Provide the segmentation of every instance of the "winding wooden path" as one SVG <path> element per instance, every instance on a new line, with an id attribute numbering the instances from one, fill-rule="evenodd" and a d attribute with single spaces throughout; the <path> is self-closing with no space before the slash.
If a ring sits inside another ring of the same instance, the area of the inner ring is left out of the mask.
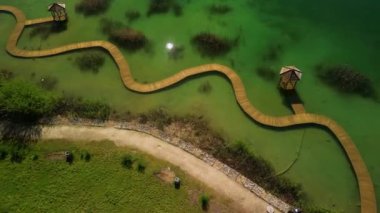
<path id="1" fill-rule="evenodd" d="M 236 99 L 242 110 L 249 116 L 257 122 L 267 126 L 276 127 L 286 127 L 305 124 L 316 124 L 328 128 L 336 137 L 340 143 L 349 159 L 356 176 L 359 188 L 361 204 L 361 213 L 377 213 L 376 201 L 374 187 L 369 173 L 359 151 L 349 136 L 343 128 L 330 118 L 316 114 L 304 113 L 286 116 L 276 117 L 263 114 L 252 105 L 248 99 L 244 85 L 239 76 L 231 68 L 217 64 L 207 64 L 183 70 L 172 76 L 157 82 L 147 84 L 143 84 L 136 82 L 131 74 L 128 63 L 120 51 L 117 46 L 107 41 L 98 41 L 82 42 L 45 50 L 32 51 L 19 49 L 17 43 L 22 33 L 25 26 L 53 21 L 51 18 L 47 18 L 27 20 L 22 11 L 12 6 L 0 6 L 0 11 L 11 13 L 16 18 L 17 22 L 15 27 L 10 36 L 6 46 L 8 53 L 17 57 L 29 58 L 50 56 L 68 52 L 74 50 L 92 48 L 102 48 L 109 52 L 119 69 L 121 78 L 125 86 L 129 89 L 137 92 L 144 93 L 157 91 L 168 87 L 179 82 L 188 77 L 208 72 L 218 72 L 226 76 L 232 84 Z"/>

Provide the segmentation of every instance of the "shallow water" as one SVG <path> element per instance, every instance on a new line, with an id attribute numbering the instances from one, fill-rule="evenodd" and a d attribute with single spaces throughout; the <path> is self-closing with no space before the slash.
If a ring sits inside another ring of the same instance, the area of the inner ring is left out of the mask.
<path id="1" fill-rule="evenodd" d="M 309 1 L 291 0 L 286 2 L 278 0 L 197 1 L 183 1 L 183 15 L 177 18 L 171 13 L 146 17 L 147 1 L 132 1 L 114 0 L 106 14 L 95 17 L 85 17 L 74 13 L 74 1 L 66 1 L 70 19 L 67 32 L 52 35 L 46 40 L 28 37 L 31 29 L 26 29 L 19 43 L 19 47 L 30 49 L 49 48 L 69 43 L 107 38 L 99 31 L 99 19 L 105 17 L 127 23 L 124 13 L 128 9 L 136 9 L 144 15 L 130 26 L 145 33 L 153 45 L 152 52 L 124 53 L 137 80 L 141 82 L 152 82 L 169 76 L 184 68 L 212 62 L 224 64 L 235 69 L 246 85 L 249 98 L 256 107 L 265 113 L 273 115 L 283 115 L 291 113 L 276 89 L 277 80 L 265 80 L 256 74 L 255 69 L 259 66 L 269 66 L 278 71 L 281 66 L 294 64 L 304 71 L 304 76 L 297 89 L 305 105 L 307 111 L 326 115 L 338 121 L 349 133 L 362 153 L 376 185 L 378 204 L 380 199 L 380 178 L 379 159 L 376 152 L 380 147 L 376 140 L 380 135 L 379 129 L 380 120 L 373 119 L 380 116 L 380 104 L 371 100 L 352 95 L 343 95 L 324 85 L 317 78 L 313 69 L 318 63 L 335 64 L 347 64 L 358 69 L 372 79 L 377 90 L 380 94 L 379 54 L 380 40 L 380 32 L 379 28 L 380 14 L 376 14 L 380 6 L 379 2 L 374 0 L 358 1 Z M 244 115 L 235 101 L 231 87 L 225 79 L 217 75 L 206 75 L 189 80 L 172 88 L 154 94 L 142 95 L 126 90 L 122 84 L 116 67 L 109 56 L 98 74 L 80 72 L 72 63 L 78 52 L 52 57 L 36 59 L 17 59 L 9 56 L 3 48 L 0 52 L 0 67 L 13 70 L 25 78 L 38 81 L 41 75 L 50 75 L 59 78 L 58 90 L 107 101 L 120 111 L 144 112 L 162 105 L 174 114 L 198 113 L 209 119 L 213 127 L 222 133 L 232 141 L 244 141 L 252 151 L 271 161 L 278 172 L 285 168 L 293 161 L 304 133 L 304 138 L 300 156 L 293 168 L 285 175 L 302 184 L 308 195 L 316 204 L 324 207 L 345 212 L 358 212 L 359 195 L 353 174 L 343 152 L 335 139 L 322 129 L 312 127 L 283 130 L 267 128 L 258 125 Z M 231 38 L 239 37 L 239 46 L 225 56 L 216 58 L 202 58 L 190 44 L 191 36 L 202 31 L 207 31 Z M 0 0 L 0 4 L 12 4 L 23 10 L 28 18 L 47 17 L 46 6 L 51 2 L 46 0 L 18 1 L 10 1 Z M 8 36 L 16 22 L 10 15 L 0 14 L 0 44 L 4 47 Z M 185 47 L 184 58 L 177 60 L 169 59 L 165 45 L 168 41 Z M 206 7 L 214 3 L 227 4 L 233 8 L 231 12 L 221 16 L 208 15 Z M 263 61 L 262 57 L 272 46 L 281 46 L 282 50 L 276 59 L 268 62 Z M 198 93 L 198 87 L 207 80 L 212 86 L 212 92 L 206 95 Z"/>

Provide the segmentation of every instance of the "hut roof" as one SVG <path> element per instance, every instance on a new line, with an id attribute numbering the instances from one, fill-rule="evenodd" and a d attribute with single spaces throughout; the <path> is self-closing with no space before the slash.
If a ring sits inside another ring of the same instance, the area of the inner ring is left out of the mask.
<path id="1" fill-rule="evenodd" d="M 48 11 L 50 11 L 55 10 L 59 8 L 60 9 L 65 9 L 66 5 L 63 3 L 54 3 L 48 6 Z"/>
<path id="2" fill-rule="evenodd" d="M 281 75 L 285 74 L 289 72 L 294 72 L 298 78 L 299 79 L 303 78 L 302 77 L 302 71 L 297 68 L 298 67 L 292 66 L 284 66 L 286 67 L 282 67 L 280 72 L 280 76 Z"/>

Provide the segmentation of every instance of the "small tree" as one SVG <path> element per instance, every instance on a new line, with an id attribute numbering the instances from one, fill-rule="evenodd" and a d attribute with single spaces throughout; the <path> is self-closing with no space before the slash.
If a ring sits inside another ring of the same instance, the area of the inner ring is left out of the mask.
<path id="1" fill-rule="evenodd" d="M 123 156 L 121 164 L 122 164 L 122 166 L 128 169 L 131 169 L 135 160 L 136 159 L 132 158 L 134 157 L 128 154 L 127 154 Z"/>

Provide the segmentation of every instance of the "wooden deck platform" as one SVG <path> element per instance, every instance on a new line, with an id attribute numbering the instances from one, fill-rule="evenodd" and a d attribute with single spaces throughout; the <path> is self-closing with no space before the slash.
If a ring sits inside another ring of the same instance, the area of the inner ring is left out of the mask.
<path id="1" fill-rule="evenodd" d="M 95 47 L 106 49 L 113 58 L 119 69 L 121 78 L 124 84 L 128 89 L 139 92 L 152 92 L 157 91 L 177 83 L 188 77 L 209 72 L 218 72 L 224 75 L 230 80 L 238 103 L 243 111 L 249 116 L 261 124 L 273 127 L 286 127 L 304 124 L 317 124 L 328 128 L 337 138 L 347 155 L 357 178 L 360 193 L 361 209 L 361 213 L 377 213 L 377 210 L 374 186 L 366 166 L 357 148 L 349 136 L 343 128 L 330 118 L 320 115 L 301 112 L 300 106 L 296 106 L 297 114 L 293 115 L 279 117 L 275 117 L 263 114 L 252 105 L 248 99 L 243 83 L 238 75 L 231 68 L 217 64 L 207 64 L 183 70 L 172 76 L 156 82 L 147 84 L 143 84 L 136 82 L 131 74 L 128 63 L 118 48 L 113 44 L 107 41 L 94 41 L 77 43 L 46 50 L 33 51 L 18 49 L 17 43 L 25 26 L 51 20 L 50 18 L 46 18 L 31 20 L 27 20 L 22 12 L 17 8 L 10 6 L 0 6 L 0 11 L 12 13 L 17 21 L 16 25 L 9 38 L 6 49 L 10 54 L 19 57 L 29 58 L 51 56 L 75 50 Z"/>
<path id="2" fill-rule="evenodd" d="M 306 111 L 303 104 L 301 103 L 292 103 L 291 106 L 293 110 L 293 111 L 295 114 L 299 114 L 306 113 Z"/>

